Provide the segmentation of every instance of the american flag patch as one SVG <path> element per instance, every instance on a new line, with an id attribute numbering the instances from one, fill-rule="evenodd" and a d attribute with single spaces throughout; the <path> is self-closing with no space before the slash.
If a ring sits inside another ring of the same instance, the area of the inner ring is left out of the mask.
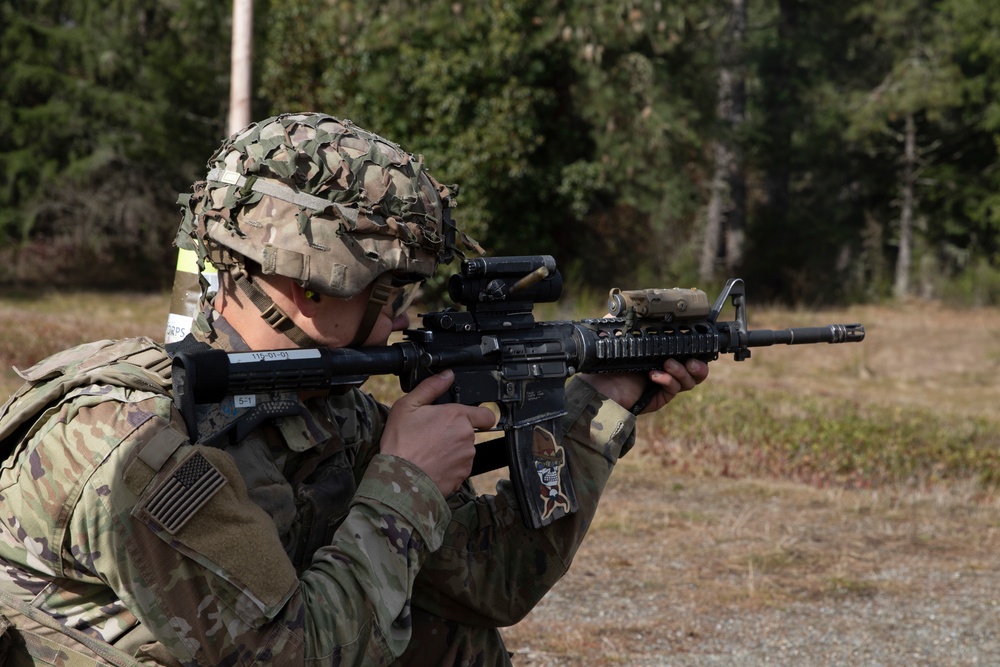
<path id="1" fill-rule="evenodd" d="M 153 494 L 145 505 L 151 517 L 159 523 L 169 534 L 174 534 L 212 497 L 225 485 L 226 479 L 214 465 L 197 451 L 185 460 L 173 473 Z"/>

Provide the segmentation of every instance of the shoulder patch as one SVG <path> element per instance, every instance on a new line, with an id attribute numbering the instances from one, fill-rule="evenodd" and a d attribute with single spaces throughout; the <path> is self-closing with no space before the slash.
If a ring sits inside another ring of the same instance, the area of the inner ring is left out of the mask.
<path id="1" fill-rule="evenodd" d="M 217 577 L 228 582 L 231 586 L 210 586 L 210 596 L 218 598 L 221 605 L 231 609 L 245 621 L 257 627 L 273 618 L 298 588 L 297 574 L 281 542 L 274 520 L 248 497 L 244 481 L 235 462 L 229 454 L 219 449 L 195 445 L 181 447 L 167 463 L 132 510 L 131 515 L 150 529 L 135 531 L 127 547 L 135 553 L 134 559 L 152 565 L 146 575 L 150 581 L 157 581 L 167 590 L 178 586 L 177 571 L 157 569 L 165 550 L 191 560 L 192 573 L 203 573 L 180 586 L 193 586 L 200 591 L 203 583 Z"/>
<path id="2" fill-rule="evenodd" d="M 198 451 L 194 450 L 150 495 L 143 506 L 148 512 L 150 517 L 171 535 L 176 534 L 226 483 L 226 479 L 216 466 Z"/>

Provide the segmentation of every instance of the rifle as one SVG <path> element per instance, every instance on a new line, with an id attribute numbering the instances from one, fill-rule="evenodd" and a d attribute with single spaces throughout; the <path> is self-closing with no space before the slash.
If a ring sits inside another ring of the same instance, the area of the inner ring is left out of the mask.
<path id="1" fill-rule="evenodd" d="M 532 313 L 533 304 L 557 301 L 562 292 L 562 278 L 551 255 L 465 259 L 447 286 L 454 306 L 422 316 L 423 328 L 405 330 L 403 342 L 381 347 L 331 349 L 317 348 L 227 353 L 221 350 L 181 351 L 173 359 L 174 400 L 185 420 L 194 443 L 211 445 L 234 429 L 237 440 L 266 419 L 298 412 L 297 392 L 361 385 L 370 375 L 394 374 L 406 393 L 428 376 L 449 368 L 456 374 L 452 387 L 439 401 L 474 405 L 494 403 L 500 412 L 497 427 L 505 436 L 479 444 L 472 475 L 508 465 L 524 524 L 537 529 L 578 509 L 561 441 L 566 379 L 578 372 L 597 373 L 645 372 L 661 368 L 667 359 L 714 361 L 722 354 L 731 354 L 738 362 L 750 357 L 750 347 L 862 341 L 866 332 L 861 324 L 749 331 L 746 319 L 745 287 L 742 279 L 730 279 L 712 306 L 705 292 L 695 289 L 611 290 L 607 317 L 574 321 L 535 322 Z M 654 395 L 658 386 L 651 384 L 631 411 L 638 415 Z M 720 312 L 730 300 L 736 312 L 734 321 L 719 321 Z"/>

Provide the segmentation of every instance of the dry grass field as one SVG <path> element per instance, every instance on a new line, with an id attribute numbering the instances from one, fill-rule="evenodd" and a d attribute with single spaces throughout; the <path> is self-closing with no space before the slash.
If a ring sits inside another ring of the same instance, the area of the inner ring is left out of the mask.
<path id="1" fill-rule="evenodd" d="M 168 297 L 160 294 L 116 294 L 60 292 L 42 294 L 20 293 L 0 296 L 0 396 L 10 395 L 20 384 L 20 380 L 12 370 L 12 366 L 24 368 L 57 351 L 79 344 L 99 339 L 146 335 L 158 340 L 163 339 L 169 302 Z"/>
<path id="2" fill-rule="evenodd" d="M 517 665 L 1000 665 L 1000 523 L 998 494 L 1000 451 L 1000 313 L 995 309 L 962 310 L 917 301 L 892 307 L 869 306 L 830 311 L 749 310 L 751 329 L 856 322 L 866 324 L 867 340 L 857 345 L 760 348 L 746 362 L 714 362 L 709 382 L 654 416 L 641 419 L 641 442 L 619 466 L 588 539 L 568 575 L 530 615 L 505 633 Z M 168 299 L 162 296 L 48 294 L 0 300 L 0 389 L 6 395 L 18 385 L 9 365 L 25 365 L 67 345 L 97 338 L 142 334 L 161 337 Z M 489 490 L 493 477 L 476 479 L 479 490 Z"/>
<path id="3" fill-rule="evenodd" d="M 996 459 L 1000 444 L 1000 312 L 994 309 L 954 310 L 936 304 L 914 303 L 895 307 L 863 307 L 827 312 L 750 311 L 750 328 L 779 328 L 841 322 L 864 322 L 868 336 L 860 345 L 758 348 L 747 362 L 721 360 L 712 365 L 709 384 L 679 398 L 657 417 L 644 417 L 642 441 L 617 470 L 590 535 L 568 575 L 533 613 L 506 634 L 510 647 L 523 665 L 1000 665 L 1000 527 Z M 781 434 L 774 443 L 756 424 L 762 421 Z M 797 437 L 814 445 L 789 449 Z"/>

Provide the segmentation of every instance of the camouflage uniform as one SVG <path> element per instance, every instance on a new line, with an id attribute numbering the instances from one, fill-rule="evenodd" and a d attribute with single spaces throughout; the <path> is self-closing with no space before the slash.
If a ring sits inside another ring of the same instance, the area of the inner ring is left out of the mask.
<path id="1" fill-rule="evenodd" d="M 519 621 L 566 571 L 586 531 L 613 465 L 634 439 L 634 417 L 580 380 L 569 383 L 563 439 L 581 510 L 538 531 L 523 527 L 509 483 L 501 482 L 494 495 L 476 496 L 469 483 L 446 500 L 426 473 L 405 460 L 378 452 L 388 409 L 358 390 L 304 401 L 302 415 L 266 421 L 237 442 L 233 437 L 216 447 L 193 445 L 170 397 L 169 360 L 161 347 L 144 338 L 100 342 L 58 354 L 23 373 L 28 382 L 0 411 L 0 609 L 16 626 L 12 665 L 160 664 L 165 665 L 431 664 L 483 665 L 509 662 L 497 628 Z M 249 260 L 263 273 L 284 276 L 328 298 L 348 298 L 387 275 L 426 278 L 455 252 L 475 246 L 450 223 L 451 193 L 427 175 L 420 162 L 373 134 L 319 113 L 272 118 L 230 138 L 211 160 L 209 178 L 183 199 L 185 216 L 177 242 L 230 274 L 269 324 L 302 346 L 301 330 L 284 330 L 288 320 L 256 297 Z M 225 350 L 248 348 L 224 319 L 201 318 L 195 336 Z M 371 298 L 369 315 L 385 306 Z"/>
<path id="2" fill-rule="evenodd" d="M 496 495 L 474 496 L 469 485 L 446 502 L 425 474 L 405 461 L 378 453 L 377 444 L 387 410 L 359 390 L 326 399 L 310 399 L 305 416 L 263 426 L 241 441 L 217 449 L 188 445 L 182 422 L 163 393 L 96 383 L 72 390 L 37 423 L 0 472 L 0 490 L 5 510 L 0 518 L 0 589 L 71 626 L 153 664 L 389 664 L 397 658 L 409 664 L 499 664 L 507 661 L 496 627 L 518 622 L 565 572 L 592 518 L 600 494 L 621 449 L 633 438 L 633 421 L 627 411 L 595 394 L 584 382 L 570 382 L 566 442 L 581 511 L 538 531 L 523 528 L 508 483 L 500 482 Z M 215 489 L 190 499 L 205 502 L 178 520 L 160 509 L 168 493 L 184 493 L 183 484 L 196 476 Z M 221 320 L 218 344 L 226 349 L 246 349 Z M 41 378 L 59 363 L 39 364 L 25 375 Z"/>

